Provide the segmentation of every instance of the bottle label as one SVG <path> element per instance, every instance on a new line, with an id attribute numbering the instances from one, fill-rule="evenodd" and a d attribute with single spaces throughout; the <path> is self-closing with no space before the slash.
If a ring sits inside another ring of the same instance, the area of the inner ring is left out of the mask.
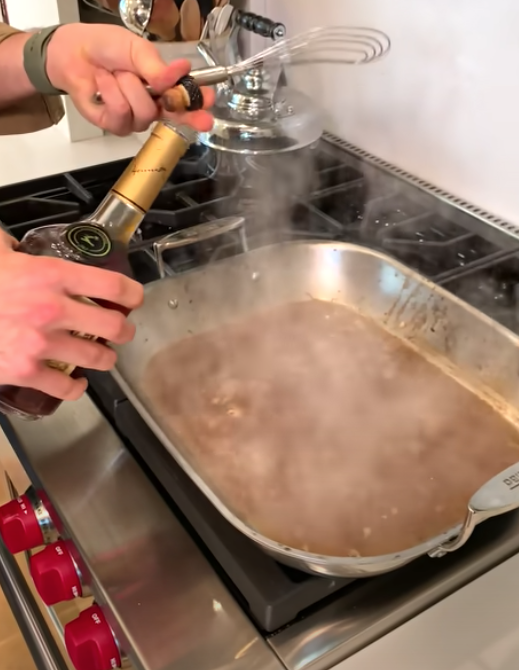
<path id="1" fill-rule="evenodd" d="M 112 250 L 112 241 L 106 232 L 100 227 L 89 224 L 68 225 L 66 232 L 66 240 L 71 247 L 85 256 L 92 258 L 103 258 L 110 254 Z"/>
<path id="2" fill-rule="evenodd" d="M 112 250 L 112 242 L 110 238 L 107 234 L 101 227 L 86 223 L 67 226 L 65 234 L 66 240 L 70 247 L 85 257 L 95 259 L 103 258 L 109 255 Z M 57 370 L 67 375 L 71 375 L 77 366 L 61 361 L 51 360 L 47 360 L 46 365 L 50 368 Z M 93 341 L 97 339 L 95 336 L 85 333 L 72 331 L 71 336 Z M 86 303 L 95 305 L 95 303 L 87 298 L 77 297 L 76 299 Z"/>

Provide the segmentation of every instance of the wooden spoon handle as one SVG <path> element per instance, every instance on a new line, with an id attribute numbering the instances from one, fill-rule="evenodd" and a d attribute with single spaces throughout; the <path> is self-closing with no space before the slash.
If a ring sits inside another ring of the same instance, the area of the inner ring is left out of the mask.
<path id="1" fill-rule="evenodd" d="M 156 0 L 147 30 L 152 34 L 164 41 L 175 41 L 177 34 L 176 30 L 180 20 L 180 13 L 177 6 L 173 0 Z"/>
<path id="2" fill-rule="evenodd" d="M 201 15 L 199 6 L 197 0 L 184 0 L 180 9 L 180 29 L 183 40 L 188 41 L 196 41 L 200 38 L 201 30 Z"/>

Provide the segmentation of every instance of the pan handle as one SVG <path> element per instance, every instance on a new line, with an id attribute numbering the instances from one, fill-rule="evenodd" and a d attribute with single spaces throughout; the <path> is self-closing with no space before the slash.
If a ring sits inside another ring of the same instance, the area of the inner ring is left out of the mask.
<path id="1" fill-rule="evenodd" d="M 244 226 L 245 218 L 243 217 L 232 216 L 227 218 L 216 219 L 171 233 L 154 243 L 153 250 L 160 274 L 160 278 L 165 278 L 167 275 L 166 265 L 163 258 L 163 253 L 168 250 L 182 247 L 209 239 L 237 230 L 239 231 L 241 244 L 245 253 L 248 249 Z"/>
<path id="2" fill-rule="evenodd" d="M 485 520 L 519 508 L 519 463 L 516 463 L 503 471 L 484 484 L 470 499 L 466 516 L 459 534 L 428 553 L 430 557 L 441 557 L 462 547 L 468 540 L 477 524 Z"/>

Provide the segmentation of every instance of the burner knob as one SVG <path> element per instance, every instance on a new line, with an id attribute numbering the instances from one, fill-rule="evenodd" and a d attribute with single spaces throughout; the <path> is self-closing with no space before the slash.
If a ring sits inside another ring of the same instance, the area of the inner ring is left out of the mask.
<path id="1" fill-rule="evenodd" d="M 32 549 L 47 543 L 53 539 L 54 525 L 40 497 L 30 488 L 26 493 L 0 507 L 0 534 L 8 550 L 14 554 Z"/>
<path id="2" fill-rule="evenodd" d="M 77 618 L 66 625 L 64 631 L 65 646 L 73 664 L 76 670 L 110 670 L 121 667 L 121 656 L 112 631 L 105 618 L 100 607 L 95 605 L 81 612 Z"/>
<path id="3" fill-rule="evenodd" d="M 82 586 L 79 572 L 71 552 L 70 542 L 58 541 L 46 547 L 41 551 L 31 556 L 29 562 L 31 575 L 34 581 L 37 591 L 44 602 L 48 606 L 82 596 Z"/>

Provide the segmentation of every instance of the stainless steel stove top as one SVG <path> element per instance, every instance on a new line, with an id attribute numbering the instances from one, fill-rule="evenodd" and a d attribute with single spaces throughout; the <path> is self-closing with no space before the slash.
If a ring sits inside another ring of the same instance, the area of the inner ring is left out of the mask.
<path id="1" fill-rule="evenodd" d="M 91 395 L 76 403 L 63 405 L 55 416 L 36 423 L 2 420 L 15 452 L 33 485 L 47 494 L 63 527 L 62 534 L 71 538 L 81 557 L 82 570 L 105 614 L 120 647 L 135 667 L 145 670 L 212 670 L 216 667 L 301 670 L 329 668 L 519 550 L 519 514 L 515 513 L 481 524 L 466 547 L 442 559 L 425 558 L 386 576 L 349 582 L 311 577 L 286 570 L 264 555 L 224 521 L 151 434 L 108 375 L 90 375 Z M 223 216 L 244 215 L 247 248 L 296 237 L 343 240 L 375 247 L 412 266 L 515 331 L 518 327 L 519 243 L 515 227 L 453 198 L 329 136 L 315 151 L 316 172 L 309 195 L 289 193 L 276 200 L 285 217 L 283 226 L 262 226 L 265 213 L 250 207 L 251 174 L 261 174 L 266 165 L 215 165 L 212 153 L 192 151 L 159 197 L 132 246 L 131 259 L 137 278 L 144 282 L 159 278 L 152 244 L 163 235 Z M 71 220 L 92 209 L 124 167 L 120 162 L 0 190 L 0 221 L 18 237 L 43 220 Z M 243 238 L 233 232 L 167 253 L 167 272 L 178 272 L 243 250 Z"/>

